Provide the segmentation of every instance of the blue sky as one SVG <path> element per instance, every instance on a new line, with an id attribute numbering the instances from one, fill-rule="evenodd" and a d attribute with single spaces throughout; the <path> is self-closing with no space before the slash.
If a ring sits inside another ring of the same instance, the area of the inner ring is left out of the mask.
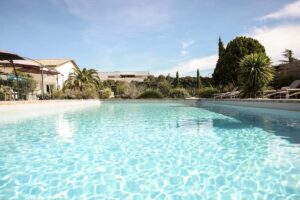
<path id="1" fill-rule="evenodd" d="M 294 0 L 162 0 L 28 0 L 0 0 L 0 22 L 2 26 L 0 34 L 0 49 L 17 53 L 21 55 L 33 58 L 73 58 L 80 67 L 95 68 L 102 71 L 131 70 L 146 70 L 154 74 L 173 74 L 178 70 L 182 75 L 193 74 L 198 67 L 203 75 L 210 75 L 215 67 L 218 37 L 221 36 L 225 43 L 239 35 L 246 35 L 259 39 L 275 63 L 279 60 L 281 52 L 287 48 L 294 50 L 296 56 L 300 57 L 300 1 Z"/>

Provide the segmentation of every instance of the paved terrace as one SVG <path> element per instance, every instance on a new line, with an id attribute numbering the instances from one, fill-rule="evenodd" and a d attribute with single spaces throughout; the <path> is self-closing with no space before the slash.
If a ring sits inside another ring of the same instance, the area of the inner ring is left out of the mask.
<path id="1" fill-rule="evenodd" d="M 201 106 L 201 104 L 220 104 L 238 106 L 244 106 L 262 108 L 277 109 L 295 111 L 300 111 L 300 99 L 199 99 L 197 103 L 197 104 Z"/>

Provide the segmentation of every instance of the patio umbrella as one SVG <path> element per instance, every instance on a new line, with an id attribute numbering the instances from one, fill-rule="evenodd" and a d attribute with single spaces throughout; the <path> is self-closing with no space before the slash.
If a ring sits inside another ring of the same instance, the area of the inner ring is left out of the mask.
<path id="1" fill-rule="evenodd" d="M 61 74 L 55 69 L 54 69 L 47 67 L 36 61 L 28 58 L 30 60 L 15 60 L 14 63 L 15 69 L 17 66 L 18 70 L 19 71 L 29 73 L 41 74 L 42 82 L 42 94 L 44 97 L 44 75 L 56 75 Z M 8 64 L 11 62 L 7 61 L 0 61 L 0 64 Z"/>
<path id="2" fill-rule="evenodd" d="M 5 60 L 9 61 L 12 66 L 13 66 L 15 75 L 17 76 L 17 75 L 14 63 L 13 61 L 16 60 L 25 60 L 24 58 L 16 54 L 11 53 L 3 51 L 0 51 L 0 61 L 3 60 L 1 61 Z"/>
<path id="3" fill-rule="evenodd" d="M 0 60 L 8 60 L 12 66 L 13 66 L 15 75 L 17 78 L 17 87 L 18 85 L 18 74 L 17 74 L 15 66 L 13 61 L 16 60 L 24 60 L 24 58 L 16 54 L 11 53 L 3 51 L 0 51 Z"/>
<path id="4" fill-rule="evenodd" d="M 11 53 L 3 51 L 0 51 L 0 60 L 9 60 L 7 61 L 14 60 L 24 60 L 24 58 L 16 54 Z"/>

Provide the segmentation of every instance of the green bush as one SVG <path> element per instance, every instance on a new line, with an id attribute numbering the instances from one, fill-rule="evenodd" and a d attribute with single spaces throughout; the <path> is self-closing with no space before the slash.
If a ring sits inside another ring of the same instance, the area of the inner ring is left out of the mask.
<path id="1" fill-rule="evenodd" d="M 219 90 L 217 88 L 209 87 L 205 87 L 203 88 L 198 90 L 198 96 L 202 98 L 212 98 L 214 94 L 219 93 Z"/>
<path id="2" fill-rule="evenodd" d="M 151 99 L 163 98 L 163 94 L 159 91 L 157 90 L 149 89 L 147 90 L 141 94 L 138 98 L 142 99 L 153 98 Z"/>
<path id="3" fill-rule="evenodd" d="M 54 90 L 52 94 L 52 98 L 55 99 L 94 99 L 98 98 L 98 94 L 96 90 L 94 89 L 88 89 L 81 91 L 77 90 L 73 90 L 67 89 L 65 91 L 59 90 Z"/>
<path id="4" fill-rule="evenodd" d="M 136 85 L 136 83 L 132 81 L 132 82 L 127 85 L 127 88 L 126 86 L 124 92 L 121 96 L 122 98 L 131 99 L 137 98 L 141 92 L 139 90 Z"/>
<path id="5" fill-rule="evenodd" d="M 102 93 L 101 97 L 105 99 L 106 99 L 110 98 L 112 94 L 112 90 L 109 88 L 105 88 Z"/>
<path id="6" fill-rule="evenodd" d="M 84 99 L 95 99 L 99 98 L 98 92 L 94 89 L 92 88 L 88 89 L 87 89 L 81 92 L 81 98 Z"/>
<path id="7" fill-rule="evenodd" d="M 55 99 L 64 99 L 65 97 L 65 93 L 61 90 L 56 90 L 56 89 L 52 91 L 52 98 Z"/>
<path id="8" fill-rule="evenodd" d="M 5 100 L 5 96 L 4 92 L 0 90 L 0 100 Z"/>
<path id="9" fill-rule="evenodd" d="M 169 94 L 171 89 L 171 84 L 167 81 L 163 81 L 158 83 L 158 88 L 161 93 L 166 97 L 170 95 Z"/>
<path id="10" fill-rule="evenodd" d="M 190 96 L 186 89 L 182 88 L 174 88 L 176 89 L 172 89 L 170 92 L 170 97 L 173 98 L 186 98 Z"/>

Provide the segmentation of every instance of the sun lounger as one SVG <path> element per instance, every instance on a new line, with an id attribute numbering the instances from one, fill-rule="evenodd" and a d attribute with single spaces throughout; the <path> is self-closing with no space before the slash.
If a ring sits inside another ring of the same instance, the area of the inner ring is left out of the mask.
<path id="1" fill-rule="evenodd" d="M 225 92 L 227 93 L 222 93 L 214 94 L 214 98 L 220 98 L 221 99 L 227 96 L 230 92 Z"/>
<path id="2" fill-rule="evenodd" d="M 220 99 L 225 98 L 234 98 L 239 97 L 237 96 L 241 93 L 237 90 L 239 89 L 237 87 L 235 88 L 230 92 L 216 94 L 215 93 L 214 98 L 222 98 Z"/>
<path id="3" fill-rule="evenodd" d="M 300 80 L 295 80 L 287 87 L 283 87 L 279 90 L 275 91 L 268 91 L 266 92 L 270 94 L 268 94 L 264 95 L 264 98 L 277 97 L 282 98 L 282 96 L 286 98 L 295 97 L 300 94 Z"/>

